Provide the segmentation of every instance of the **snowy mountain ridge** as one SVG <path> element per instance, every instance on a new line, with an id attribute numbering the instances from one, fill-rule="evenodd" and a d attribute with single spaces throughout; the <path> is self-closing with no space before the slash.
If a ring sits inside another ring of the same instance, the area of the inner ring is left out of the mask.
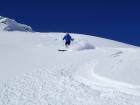
<path id="1" fill-rule="evenodd" d="M 27 25 L 21 24 L 12 19 L 5 17 L 0 16 L 0 31 L 19 31 L 28 32 L 32 32 L 33 31 L 31 27 Z"/>

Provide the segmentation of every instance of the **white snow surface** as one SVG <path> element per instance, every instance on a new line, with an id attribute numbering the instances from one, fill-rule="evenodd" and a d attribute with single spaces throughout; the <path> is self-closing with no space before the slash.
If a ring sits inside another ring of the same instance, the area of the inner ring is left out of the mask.
<path id="1" fill-rule="evenodd" d="M 134 46 L 106 39 L 93 36 L 74 34 L 71 33 L 71 36 L 75 39 L 72 43 L 70 47 L 66 49 L 62 40 L 65 33 L 43 33 L 9 32 L 0 32 L 0 105 L 140 105 L 140 51 L 139 47 Z M 61 49 L 65 49 L 68 51 L 62 52 L 57 50 Z"/>
<path id="2" fill-rule="evenodd" d="M 28 32 L 32 32 L 32 28 L 31 27 L 27 25 L 21 24 L 12 19 L 5 17 L 0 16 L 0 31 L 19 31 Z"/>

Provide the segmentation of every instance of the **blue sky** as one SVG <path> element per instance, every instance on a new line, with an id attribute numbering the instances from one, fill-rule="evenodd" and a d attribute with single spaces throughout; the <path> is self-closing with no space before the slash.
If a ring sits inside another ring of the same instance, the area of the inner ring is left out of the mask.
<path id="1" fill-rule="evenodd" d="M 131 44 L 140 46 L 140 4 L 139 0 L 90 0 L 92 1 L 86 0 L 33 0 L 13 0 L 9 1 L 4 0 L 6 1 L 1 1 L 0 6 L 0 15 L 15 19 L 19 22 L 24 23 L 31 26 L 35 31 L 46 32 L 69 32 L 87 34 L 98 36 L 115 40 Z"/>

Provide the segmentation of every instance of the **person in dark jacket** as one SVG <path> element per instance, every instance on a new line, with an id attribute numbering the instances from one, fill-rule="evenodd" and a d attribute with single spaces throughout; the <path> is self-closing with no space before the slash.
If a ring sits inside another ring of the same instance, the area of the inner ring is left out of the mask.
<path id="1" fill-rule="evenodd" d="M 68 47 L 71 43 L 71 41 L 75 40 L 69 35 L 71 34 L 67 33 L 66 34 L 63 38 L 64 41 L 65 39 L 65 46 Z"/>

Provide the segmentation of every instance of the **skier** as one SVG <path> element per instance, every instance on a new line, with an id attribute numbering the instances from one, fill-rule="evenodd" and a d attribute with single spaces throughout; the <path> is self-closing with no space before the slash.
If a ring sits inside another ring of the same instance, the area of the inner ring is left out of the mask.
<path id="1" fill-rule="evenodd" d="M 66 34 L 63 38 L 64 41 L 65 39 L 65 46 L 68 47 L 71 43 L 71 41 L 75 40 L 69 35 L 71 34 L 67 33 Z"/>

